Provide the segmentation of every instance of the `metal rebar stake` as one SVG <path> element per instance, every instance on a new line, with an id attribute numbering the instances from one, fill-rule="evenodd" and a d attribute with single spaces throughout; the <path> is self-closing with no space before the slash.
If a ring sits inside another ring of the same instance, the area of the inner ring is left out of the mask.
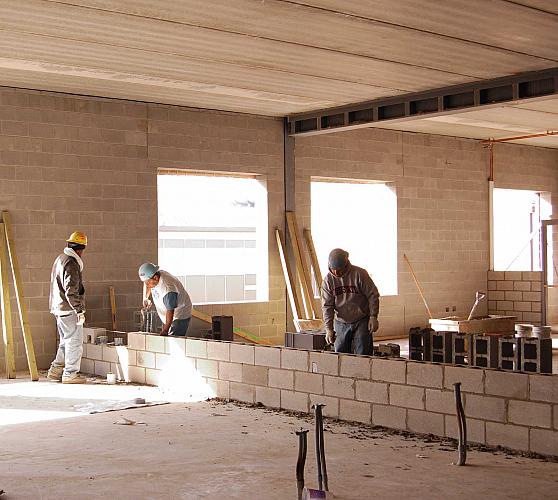
<path id="1" fill-rule="evenodd" d="M 296 468 L 297 487 L 298 493 L 298 500 L 301 500 L 303 492 L 304 486 L 304 474 L 305 464 L 307 452 L 307 436 L 308 430 L 301 430 L 296 432 L 296 434 L 299 438 L 299 450 L 297 463 Z"/>
<path id="2" fill-rule="evenodd" d="M 457 416 L 459 433 L 458 450 L 458 462 L 454 465 L 462 466 L 466 464 L 467 446 L 467 433 L 466 420 L 461 398 L 461 382 L 454 383 L 454 387 L 456 407 L 456 412 Z"/>

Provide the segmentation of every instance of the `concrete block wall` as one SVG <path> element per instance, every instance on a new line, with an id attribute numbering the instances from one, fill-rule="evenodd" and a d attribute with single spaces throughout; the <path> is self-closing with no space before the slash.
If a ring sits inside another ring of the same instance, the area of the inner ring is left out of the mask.
<path id="1" fill-rule="evenodd" d="M 454 314 L 466 316 L 473 305 L 475 290 L 486 290 L 489 263 L 488 188 L 488 156 L 480 141 L 452 137 L 436 136 L 370 128 L 320 136 L 297 137 L 295 147 L 296 175 L 296 208 L 303 227 L 310 227 L 310 185 L 312 177 L 350 178 L 391 182 L 395 188 L 398 206 L 398 295 L 381 298 L 380 329 L 377 336 L 406 334 L 411 326 L 427 326 L 428 317 L 403 257 L 404 252 L 410 260 L 434 316 L 439 317 L 447 315 L 446 306 L 457 306 Z M 558 154 L 556 150 L 508 144 L 497 144 L 494 155 L 496 187 L 550 191 L 554 205 L 558 191 Z M 375 214 L 351 214 L 347 217 L 373 218 Z M 481 303 L 478 312 L 487 313 L 487 303 Z"/>
<path id="2" fill-rule="evenodd" d="M 541 307 L 542 293 L 542 272 L 500 271 L 488 271 L 488 313 L 499 315 L 512 315 L 517 317 L 517 322 L 523 322 L 540 326 L 542 317 Z"/>
<path id="3" fill-rule="evenodd" d="M 458 434 L 453 391 L 454 382 L 461 382 L 470 442 L 558 456 L 558 375 L 527 374 L 389 359 L 384 359 L 323 352 L 312 352 L 281 347 L 261 346 L 205 340 L 170 338 L 130 332 L 128 347 L 117 347 L 87 345 L 81 371 L 104 376 L 109 368 L 125 380 L 168 387 L 171 380 L 173 389 L 191 393 L 194 385 L 201 383 L 206 388 L 199 393 L 253 403 L 261 403 L 269 407 L 309 412 L 313 403 L 325 403 L 324 414 L 339 419 L 455 438 Z M 176 368 L 185 364 L 187 372 Z"/>
<path id="4" fill-rule="evenodd" d="M 269 194 L 270 301 L 266 303 L 202 307 L 208 314 L 233 314 L 236 324 L 274 344 L 282 340 L 285 322 L 285 287 L 275 246 L 274 228 L 283 224 L 283 136 L 281 120 L 243 115 L 43 92 L 0 88 L 0 210 L 9 210 L 14 224 L 15 247 L 19 258 L 24 290 L 39 368 L 47 367 L 56 350 L 56 325 L 48 310 L 48 297 L 51 265 L 72 231 L 80 229 L 89 236 L 89 245 L 84 255 L 87 310 L 87 323 L 110 328 L 109 286 L 115 286 L 118 328 L 132 330 L 133 311 L 140 307 L 141 285 L 137 278 L 137 266 L 147 260 L 157 261 L 157 167 L 172 167 L 263 174 Z M 26 368 L 25 352 L 20 328 L 15 329 L 17 369 Z M 4 370 L 3 349 L 0 345 L 0 371 Z"/>

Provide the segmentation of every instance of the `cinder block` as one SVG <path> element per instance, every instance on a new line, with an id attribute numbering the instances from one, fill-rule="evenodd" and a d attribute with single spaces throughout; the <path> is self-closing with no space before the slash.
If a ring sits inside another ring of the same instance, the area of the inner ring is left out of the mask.
<path id="1" fill-rule="evenodd" d="M 322 353 L 316 352 L 310 352 L 310 371 L 314 373 L 326 374 L 327 375 L 339 375 L 339 355 L 335 353 L 329 352 Z"/>
<path id="2" fill-rule="evenodd" d="M 200 359 L 196 359 L 196 371 L 203 377 L 207 377 L 217 379 L 219 370 L 218 363 L 216 360 L 212 360 L 199 358 Z"/>
<path id="3" fill-rule="evenodd" d="M 165 337 L 161 336 L 153 335 L 145 335 L 146 346 L 146 350 L 153 352 L 165 353 Z"/>
<path id="4" fill-rule="evenodd" d="M 222 342 L 209 340 L 206 343 L 207 354 L 207 358 L 220 361 L 230 361 L 230 344 L 226 342 Z"/>
<path id="5" fill-rule="evenodd" d="M 310 405 L 323 404 L 325 405 L 322 410 L 324 416 L 335 418 L 339 418 L 339 399 L 334 397 L 330 397 L 319 394 L 310 394 Z"/>
<path id="6" fill-rule="evenodd" d="M 294 390 L 294 372 L 289 370 L 269 369 L 268 375 L 269 379 L 268 386 L 283 389 Z"/>
<path id="7" fill-rule="evenodd" d="M 442 388 L 443 384 L 443 366 L 429 363 L 411 362 L 407 362 L 407 384 L 420 386 L 423 387 L 429 387 Z"/>
<path id="8" fill-rule="evenodd" d="M 478 418 L 483 419 L 501 422 L 505 422 L 506 403 L 505 399 L 471 394 L 467 394 L 465 398 L 465 403 L 464 407 L 466 417 Z"/>
<path id="9" fill-rule="evenodd" d="M 161 376 L 161 371 L 159 370 L 146 368 L 146 383 L 147 385 L 158 386 L 160 382 Z"/>
<path id="10" fill-rule="evenodd" d="M 236 363 L 241 363 L 245 364 L 254 365 L 255 355 L 255 350 L 253 345 L 247 345 L 243 344 L 231 343 L 230 346 L 230 361 Z"/>
<path id="11" fill-rule="evenodd" d="M 514 282 L 512 281 L 497 281 L 497 290 L 513 290 Z"/>
<path id="12" fill-rule="evenodd" d="M 523 300 L 525 301 L 536 302 L 540 302 L 541 300 L 541 295 L 542 295 L 540 291 L 533 291 L 529 292 L 523 292 Z"/>
<path id="13" fill-rule="evenodd" d="M 128 345 L 131 349 L 140 350 L 146 350 L 146 335 L 142 333 L 137 333 L 129 332 L 128 335 Z"/>
<path id="14" fill-rule="evenodd" d="M 242 382 L 242 366 L 244 365 L 239 364 L 220 361 L 219 364 L 219 379 L 224 380 L 238 382 Z"/>
<path id="15" fill-rule="evenodd" d="M 405 384 L 406 380 L 406 367 L 407 361 L 374 359 L 372 362 L 372 381 L 382 381 Z"/>
<path id="16" fill-rule="evenodd" d="M 555 403 L 558 403 L 558 377 L 555 375 L 546 375 L 539 374 L 535 375 L 529 375 L 530 393 L 530 401 L 543 401 Z"/>
<path id="17" fill-rule="evenodd" d="M 170 337 L 165 337 L 165 353 L 170 354 L 176 357 L 182 357 L 186 356 L 186 338 Z"/>
<path id="18" fill-rule="evenodd" d="M 485 421 L 471 418 L 466 418 L 467 432 L 467 441 L 477 443 L 484 444 L 486 443 L 485 430 Z M 456 415 L 445 415 L 445 436 L 451 438 L 458 439 L 459 435 L 457 419 Z"/>
<path id="19" fill-rule="evenodd" d="M 454 383 L 461 382 L 461 388 L 462 392 L 479 393 L 484 393 L 484 370 L 468 367 L 464 367 L 444 366 L 444 387 L 453 391 L 454 389 Z"/>
<path id="20" fill-rule="evenodd" d="M 248 365 L 242 365 L 242 380 L 244 383 L 261 386 L 267 386 L 268 382 L 268 368 L 260 366 Z"/>
<path id="21" fill-rule="evenodd" d="M 519 291 L 524 291 L 528 292 L 531 291 L 531 282 L 529 281 L 514 281 L 514 290 Z"/>
<path id="22" fill-rule="evenodd" d="M 168 368 L 172 361 L 172 356 L 167 354 L 160 353 L 156 353 L 155 356 L 155 368 L 159 370 L 169 369 Z"/>
<path id="23" fill-rule="evenodd" d="M 146 382 L 146 377 L 145 368 L 133 366 L 129 367 L 129 382 L 132 382 L 141 384 L 145 384 Z"/>
<path id="24" fill-rule="evenodd" d="M 487 276 L 488 280 L 504 280 L 505 278 L 505 272 L 503 271 L 497 271 L 489 270 Z"/>
<path id="25" fill-rule="evenodd" d="M 542 271 L 526 271 L 522 272 L 522 277 L 521 279 L 525 281 L 541 281 L 542 279 Z"/>
<path id="26" fill-rule="evenodd" d="M 532 427 L 538 427 L 551 428 L 552 426 L 551 404 L 527 402 L 511 400 L 508 403 L 508 422 L 510 423 L 526 425 Z"/>
<path id="27" fill-rule="evenodd" d="M 347 378 L 343 378 L 334 376 L 330 376 L 324 375 L 324 394 L 326 395 L 344 398 L 347 399 L 354 399 L 355 395 L 354 380 Z"/>
<path id="28" fill-rule="evenodd" d="M 207 358 L 207 340 L 202 340 L 186 338 L 186 356 L 190 357 L 199 358 Z"/>
<path id="29" fill-rule="evenodd" d="M 255 346 L 255 364 L 261 366 L 265 366 L 269 367 L 278 368 L 281 366 L 281 348 L 277 347 Z"/>
<path id="30" fill-rule="evenodd" d="M 230 382 L 208 378 L 206 382 L 208 386 L 216 397 L 224 399 L 230 399 Z"/>
<path id="31" fill-rule="evenodd" d="M 523 299 L 523 293 L 519 291 L 505 291 L 505 298 L 500 300 L 513 301 L 522 301 Z"/>
<path id="32" fill-rule="evenodd" d="M 309 399 L 308 394 L 304 393 L 281 390 L 281 408 L 289 410 L 305 412 L 309 412 Z"/>
<path id="33" fill-rule="evenodd" d="M 521 280 L 522 278 L 522 272 L 520 271 L 505 271 L 505 280 L 508 281 Z"/>
<path id="34" fill-rule="evenodd" d="M 295 349 L 283 348 L 281 351 L 281 368 L 288 369 L 298 370 L 304 372 L 308 372 L 309 366 L 309 351 Z"/>
<path id="35" fill-rule="evenodd" d="M 230 397 L 231 399 L 248 403 L 255 403 L 255 387 L 252 385 L 234 382 L 230 381 Z"/>
<path id="36" fill-rule="evenodd" d="M 112 362 L 116 363 L 118 360 L 118 355 L 116 347 L 112 346 L 105 345 L 101 345 L 102 349 L 102 360 L 105 361 Z"/>
<path id="37" fill-rule="evenodd" d="M 295 372 L 295 391 L 312 393 L 317 394 L 323 394 L 323 375 L 319 374 L 310 373 L 302 372 Z"/>
<path id="38" fill-rule="evenodd" d="M 529 451 L 529 428 L 514 425 L 491 422 L 486 422 L 486 444 L 492 446 L 501 446 L 512 449 L 524 451 Z"/>
<path id="39" fill-rule="evenodd" d="M 148 368 L 155 368 L 155 355 L 153 352 L 145 351 L 137 351 L 137 365 L 141 367 Z"/>
<path id="40" fill-rule="evenodd" d="M 502 371 L 490 370 L 485 370 L 485 393 L 495 395 L 517 399 L 527 399 L 529 380 L 529 375 Z"/>
<path id="41" fill-rule="evenodd" d="M 529 302 L 517 301 L 513 303 L 513 310 L 515 311 L 526 312 L 530 312 L 531 310 L 531 302 Z"/>
<path id="42" fill-rule="evenodd" d="M 87 344 L 83 346 L 86 353 L 86 357 L 93 360 L 97 360 L 101 361 L 103 358 L 103 346 L 101 345 Z"/>
<path id="43" fill-rule="evenodd" d="M 406 421 L 407 413 L 406 409 L 397 407 L 377 404 L 374 404 L 372 410 L 372 423 L 375 425 L 391 428 L 400 429 L 406 429 L 407 427 Z"/>
<path id="44" fill-rule="evenodd" d="M 377 403 L 388 404 L 388 383 L 373 382 L 362 380 L 356 380 L 356 400 Z"/>
<path id="45" fill-rule="evenodd" d="M 255 387 L 255 402 L 260 403 L 267 407 L 274 408 L 280 408 L 280 389 L 271 388 L 267 387 Z"/>
<path id="46" fill-rule="evenodd" d="M 443 413 L 451 415 L 456 415 L 455 395 L 453 391 L 443 391 L 431 389 L 426 389 L 426 410 L 439 413 Z"/>
<path id="47" fill-rule="evenodd" d="M 412 432 L 427 434 L 433 434 L 439 436 L 444 436 L 445 431 L 444 424 L 444 415 L 441 414 L 424 411 L 409 409 L 407 413 L 407 429 Z"/>
<path id="48" fill-rule="evenodd" d="M 402 385 L 390 384 L 389 389 L 389 400 L 391 405 L 408 408 L 421 409 L 425 409 L 425 389 L 420 387 L 415 387 Z"/>
<path id="49" fill-rule="evenodd" d="M 94 375 L 95 374 L 94 367 L 94 361 L 90 359 L 84 358 L 82 358 L 80 368 L 80 372 L 84 374 Z"/>
<path id="50" fill-rule="evenodd" d="M 126 357 L 128 360 L 128 366 L 137 366 L 137 351 L 124 346 L 116 348 L 119 356 L 119 360 L 121 364 L 126 364 Z"/>
<path id="51" fill-rule="evenodd" d="M 543 455 L 558 456 L 558 432 L 554 432 L 549 430 L 534 429 L 530 429 L 530 451 L 533 452 L 543 454 Z"/>
<path id="52" fill-rule="evenodd" d="M 554 405 L 553 409 L 554 421 L 554 429 L 557 430 L 558 430 L 558 405 Z"/>
<path id="53" fill-rule="evenodd" d="M 349 354 L 340 354 L 340 375 L 343 377 L 349 377 L 359 379 L 370 380 L 371 374 L 371 363 L 372 359 L 370 357 L 347 355 Z"/>
<path id="54" fill-rule="evenodd" d="M 360 422 L 370 424 L 371 422 L 371 404 L 363 402 L 349 400 L 343 399 L 339 399 L 339 418 L 342 420 Z"/>

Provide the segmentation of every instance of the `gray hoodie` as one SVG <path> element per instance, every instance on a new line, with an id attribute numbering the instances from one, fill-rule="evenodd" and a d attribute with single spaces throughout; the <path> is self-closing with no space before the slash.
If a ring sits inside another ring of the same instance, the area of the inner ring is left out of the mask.
<path id="1" fill-rule="evenodd" d="M 322 302 L 323 316 L 326 330 L 333 329 L 333 318 L 343 323 L 353 323 L 369 316 L 378 316 L 379 310 L 379 293 L 376 286 L 366 270 L 349 263 L 344 276 L 336 277 L 329 271 L 322 283 Z"/>

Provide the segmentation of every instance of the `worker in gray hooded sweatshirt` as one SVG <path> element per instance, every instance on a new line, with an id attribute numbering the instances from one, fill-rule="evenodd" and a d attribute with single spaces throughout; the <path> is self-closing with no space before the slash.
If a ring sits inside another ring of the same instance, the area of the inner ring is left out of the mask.
<path id="1" fill-rule="evenodd" d="M 379 296 L 377 288 L 367 271 L 350 263 L 348 252 L 337 248 L 330 252 L 328 260 L 329 271 L 322 283 L 322 305 L 326 334 L 326 341 L 330 344 L 334 344 L 335 352 L 351 353 L 354 346 L 354 354 L 370 355 L 372 351 L 373 333 L 378 330 Z"/>

